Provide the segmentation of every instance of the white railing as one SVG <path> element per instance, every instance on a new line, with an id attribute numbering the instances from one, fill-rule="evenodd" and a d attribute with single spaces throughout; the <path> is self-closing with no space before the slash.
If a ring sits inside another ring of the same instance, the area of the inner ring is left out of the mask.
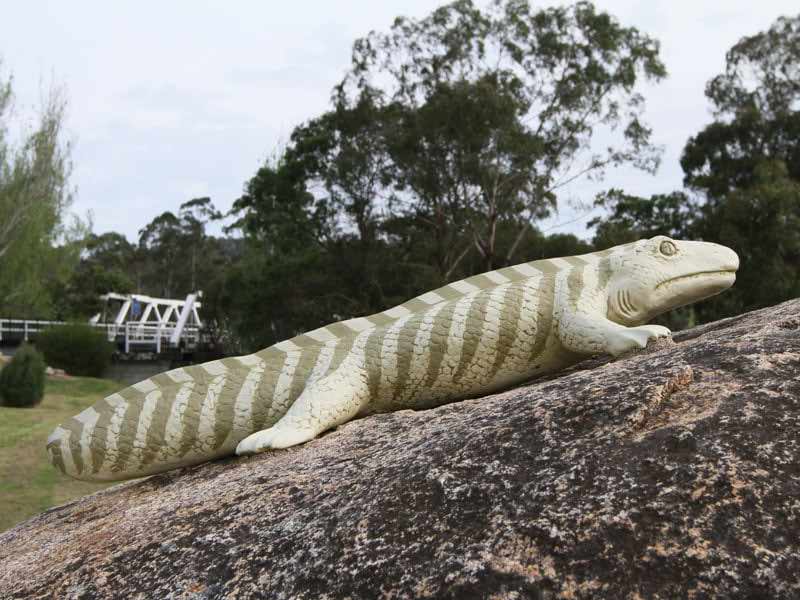
<path id="1" fill-rule="evenodd" d="M 154 348 L 156 353 L 160 353 L 162 346 L 169 347 L 169 340 L 176 328 L 176 324 L 160 324 L 156 322 L 129 322 L 124 324 L 106 323 L 91 324 L 92 326 L 105 331 L 108 340 L 112 342 L 124 341 L 125 352 L 130 353 L 132 345 L 138 347 L 144 346 Z M 60 321 L 27 320 L 15 319 L 0 319 L 0 341 L 10 335 L 16 338 L 21 334 L 22 339 L 27 341 L 34 335 L 46 328 L 66 324 Z M 185 326 L 181 332 L 180 339 L 187 348 L 192 348 L 198 344 L 200 337 L 200 329 L 196 326 Z"/>
<path id="2" fill-rule="evenodd" d="M 51 326 L 64 324 L 63 322 L 57 321 L 30 320 L 8 319 L 0 319 L 0 340 L 1 342 L 6 334 L 22 333 L 24 341 L 28 341 L 30 334 L 37 333 L 43 329 Z"/>

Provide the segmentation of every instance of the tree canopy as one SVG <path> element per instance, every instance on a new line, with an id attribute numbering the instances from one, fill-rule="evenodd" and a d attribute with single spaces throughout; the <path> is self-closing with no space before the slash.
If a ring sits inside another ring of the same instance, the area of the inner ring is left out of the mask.
<path id="1" fill-rule="evenodd" d="M 21 146 L 9 146 L 4 128 L 0 137 L 0 291 L 19 305 L 61 295 L 63 315 L 85 317 L 96 311 L 97 296 L 110 290 L 176 297 L 203 288 L 203 317 L 231 353 L 255 350 L 327 323 L 380 311 L 444 283 L 503 266 L 541 258 L 577 254 L 659 234 L 718 242 L 734 248 L 743 259 L 735 288 L 720 298 L 673 313 L 666 323 L 675 328 L 730 315 L 800 295 L 800 15 L 778 19 L 768 30 L 743 38 L 728 51 L 723 71 L 707 83 L 706 96 L 713 111 L 711 121 L 688 140 L 681 157 L 685 187 L 644 198 L 616 186 L 595 197 L 605 214 L 591 222 L 593 241 L 540 230 L 539 223 L 560 205 L 564 184 L 583 178 L 601 179 L 614 165 L 654 172 L 660 157 L 645 119 L 641 84 L 666 77 L 657 41 L 586 2 L 535 9 L 525 0 L 495 0 L 483 8 L 468 0 L 455 0 L 418 19 L 398 18 L 387 31 L 374 32 L 354 42 L 351 65 L 333 90 L 327 110 L 294 128 L 288 143 L 257 169 L 234 203 L 224 237 L 211 235 L 207 226 L 223 217 L 208 198 L 195 198 L 162 213 L 141 229 L 134 244 L 115 232 L 87 237 L 85 244 L 65 244 L 65 211 L 70 202 L 69 150 L 60 127 L 64 106 L 55 100 L 45 107 L 40 125 Z M 10 101 L 10 83 L 0 86 L 0 118 Z M 80 262 L 68 282 L 64 277 L 80 253 Z"/>
<path id="2" fill-rule="evenodd" d="M 600 177 L 608 166 L 626 164 L 652 171 L 658 163 L 658 151 L 650 142 L 650 129 L 641 119 L 645 101 L 636 88 L 644 79 L 657 81 L 666 75 L 657 42 L 632 27 L 626 27 L 588 2 L 535 10 L 524 0 L 496 0 L 484 11 L 468 0 L 456 0 L 437 9 L 421 20 L 398 18 L 388 33 L 374 32 L 354 43 L 351 70 L 334 92 L 335 106 L 349 108 L 370 104 L 373 115 L 386 120 L 383 143 L 374 146 L 390 166 L 382 183 L 395 192 L 390 206 L 412 218 L 436 239 L 436 264 L 443 280 L 453 277 L 459 262 L 473 249 L 479 253 L 485 268 L 494 268 L 519 258 L 517 250 L 530 225 L 547 215 L 556 206 L 559 187 L 581 176 Z M 502 221 L 513 234 L 508 246 L 498 253 L 497 227 Z M 600 131 L 618 134 L 604 150 L 592 142 Z"/>
<path id="3" fill-rule="evenodd" d="M 705 93 L 713 108 L 715 119 L 687 141 L 681 159 L 686 190 L 644 198 L 631 196 L 619 191 L 598 198 L 598 202 L 610 209 L 610 213 L 592 223 L 596 228 L 595 242 L 599 244 L 622 241 L 656 233 L 717 242 L 730 246 L 740 254 L 741 265 L 734 288 L 720 298 L 693 308 L 695 319 L 706 321 L 762 307 L 800 295 L 798 268 L 800 264 L 800 92 L 800 16 L 779 18 L 768 30 L 741 39 L 727 52 L 725 71 L 708 81 Z"/>
<path id="4" fill-rule="evenodd" d="M 85 231 L 84 224 L 78 220 L 70 221 L 68 211 L 73 198 L 73 189 L 70 184 L 71 164 L 70 160 L 71 148 L 64 131 L 66 101 L 62 92 L 55 88 L 50 90 L 33 125 L 27 128 L 19 123 L 12 123 L 13 90 L 11 77 L 4 78 L 0 70 L 0 312 L 23 316 L 43 315 L 52 309 L 53 301 L 49 288 L 63 282 L 78 259 L 81 239 Z M 13 124 L 20 130 L 17 136 L 10 135 Z"/>
<path id="5" fill-rule="evenodd" d="M 388 32 L 374 32 L 354 43 L 350 70 L 333 91 L 331 109 L 294 129 L 287 147 L 255 174 L 234 206 L 235 228 L 246 238 L 246 270 L 237 271 L 235 282 L 241 288 L 249 276 L 262 281 L 232 300 L 241 314 L 258 306 L 273 306 L 263 324 L 249 323 L 245 329 L 265 344 L 332 320 L 376 312 L 442 283 L 536 257 L 546 245 L 534 226 L 557 206 L 559 189 L 565 182 L 586 176 L 600 177 L 608 166 L 625 164 L 653 171 L 659 158 L 642 117 L 644 102 L 638 89 L 643 80 L 659 81 L 666 73 L 656 41 L 585 2 L 563 7 L 534 10 L 523 0 L 496 1 L 483 10 L 468 0 L 456 0 L 418 20 L 398 18 Z M 587 247 L 573 236 L 560 236 L 557 243 L 570 250 Z M 275 289 L 294 299 L 290 302 L 278 303 Z M 609 143 L 595 143 L 601 133 Z"/>

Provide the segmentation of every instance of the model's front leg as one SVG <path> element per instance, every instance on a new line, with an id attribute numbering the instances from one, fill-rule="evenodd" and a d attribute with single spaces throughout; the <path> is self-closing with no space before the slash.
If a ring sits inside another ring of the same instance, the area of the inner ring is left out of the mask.
<path id="1" fill-rule="evenodd" d="M 341 367 L 329 375 L 318 380 L 307 387 L 295 401 L 284 416 L 270 428 L 251 434 L 239 443 L 236 450 L 237 455 L 252 454 L 266 450 L 285 448 L 306 442 L 316 437 L 323 432 L 346 422 L 353 418 L 368 400 L 368 391 L 365 374 L 350 363 Z"/>
<path id="2" fill-rule="evenodd" d="M 577 353 L 590 355 L 595 354 L 609 354 L 617 356 L 634 349 L 646 347 L 649 340 L 664 337 L 669 337 L 671 333 L 668 328 L 657 325 L 647 325 L 628 327 L 611 321 L 602 315 L 594 315 L 590 313 L 573 313 L 562 315 L 558 325 L 558 336 L 562 344 L 568 349 Z"/>

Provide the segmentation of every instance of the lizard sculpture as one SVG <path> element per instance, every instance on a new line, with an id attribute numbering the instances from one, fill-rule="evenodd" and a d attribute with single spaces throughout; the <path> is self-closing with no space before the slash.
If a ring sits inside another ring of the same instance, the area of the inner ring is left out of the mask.
<path id="1" fill-rule="evenodd" d="M 381 313 L 334 323 L 251 354 L 168 371 L 136 384 L 102 400 L 56 428 L 46 446 L 52 463 L 61 471 L 80 480 L 107 481 L 139 477 L 234 454 L 242 455 L 300 444 L 356 417 L 408 408 L 426 408 L 503 389 L 578 362 L 585 356 L 605 353 L 616 355 L 647 345 L 648 340 L 671 334 L 666 327 L 643 324 L 660 313 L 719 293 L 733 284 L 739 260 L 735 252 L 717 244 L 674 240 L 661 236 L 579 256 L 535 261 L 489 272 L 450 284 Z"/>

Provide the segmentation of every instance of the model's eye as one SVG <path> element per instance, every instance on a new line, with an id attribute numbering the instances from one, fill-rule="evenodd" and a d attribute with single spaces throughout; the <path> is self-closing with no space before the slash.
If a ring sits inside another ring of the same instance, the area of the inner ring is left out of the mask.
<path id="1" fill-rule="evenodd" d="M 671 256 L 677 253 L 677 248 L 675 244 L 671 241 L 663 241 L 660 245 L 660 252 L 664 255 Z"/>

